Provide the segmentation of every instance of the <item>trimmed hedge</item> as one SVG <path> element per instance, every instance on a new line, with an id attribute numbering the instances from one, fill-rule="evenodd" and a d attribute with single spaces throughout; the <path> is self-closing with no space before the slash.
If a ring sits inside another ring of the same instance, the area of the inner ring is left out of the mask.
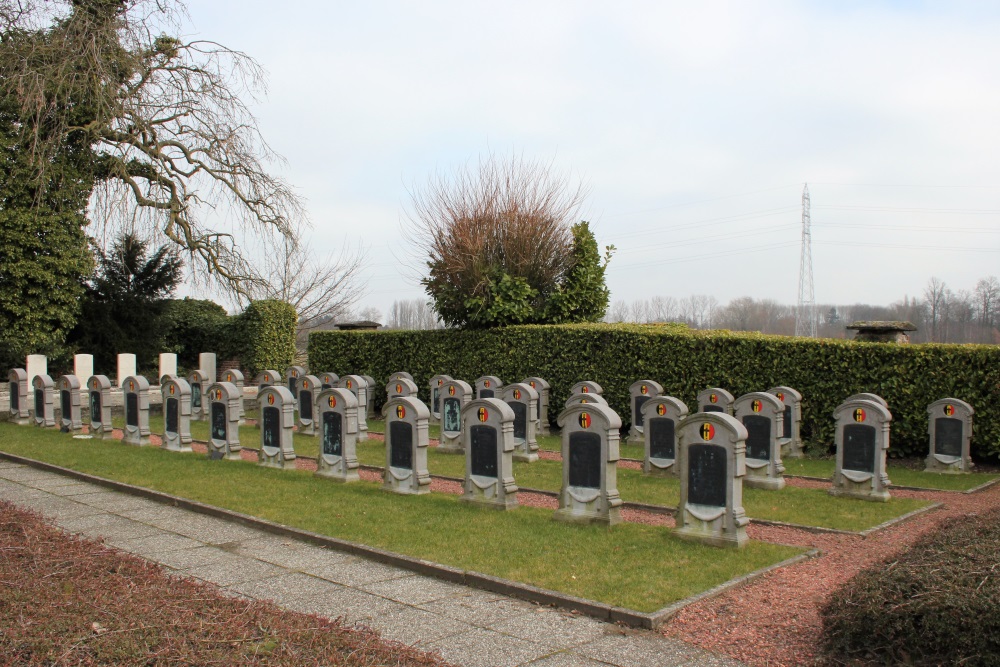
<path id="1" fill-rule="evenodd" d="M 834 661 L 852 663 L 858 659 L 882 664 L 983 666 L 1000 664 L 1000 574 L 997 570 L 997 555 L 1000 551 L 1000 512 L 993 510 L 981 515 L 968 515 L 924 536 L 907 551 L 862 571 L 835 592 L 821 610 L 824 648 Z"/>
<path id="2" fill-rule="evenodd" d="M 393 371 L 409 371 L 424 394 L 429 378 L 441 372 L 470 382 L 484 374 L 494 374 L 509 383 L 536 374 L 552 384 L 550 417 L 554 420 L 573 383 L 586 379 L 599 382 L 610 405 L 627 421 L 629 413 L 628 387 L 639 378 L 660 381 L 666 392 L 694 408 L 696 393 L 709 386 L 724 387 L 736 395 L 786 384 L 803 393 L 802 435 L 806 442 L 823 449 L 832 448 L 834 436 L 833 410 L 850 394 L 873 391 L 886 399 L 894 416 L 890 455 L 922 455 L 928 450 L 926 405 L 945 396 L 967 400 L 976 410 L 973 451 L 979 457 L 996 458 L 1000 452 L 1000 346 L 970 345 L 860 343 L 846 340 L 793 338 L 742 332 L 689 330 L 676 326 L 583 324 L 543 326 L 517 326 L 484 330 L 380 331 L 327 331 L 311 333 L 309 341 L 310 368 L 368 375 L 383 383 Z M 378 386 L 377 402 L 385 398 Z"/>
<path id="3" fill-rule="evenodd" d="M 289 303 L 277 300 L 252 301 L 241 314 L 232 318 L 229 324 L 231 341 L 236 355 L 240 360 L 241 366 L 248 375 L 248 382 L 252 381 L 253 377 L 262 370 L 273 369 L 283 372 L 285 368 L 292 364 L 295 353 L 297 314 L 295 308 Z"/>

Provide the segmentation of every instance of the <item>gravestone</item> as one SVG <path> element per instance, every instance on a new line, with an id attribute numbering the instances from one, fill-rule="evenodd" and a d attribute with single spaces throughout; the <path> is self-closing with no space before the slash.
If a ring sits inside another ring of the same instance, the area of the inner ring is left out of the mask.
<path id="1" fill-rule="evenodd" d="M 641 443 L 645 441 L 644 432 L 645 418 L 641 408 L 647 401 L 663 393 L 663 386 L 653 380 L 639 380 L 631 385 L 629 389 L 630 395 L 630 405 L 631 419 L 628 442 Z"/>
<path id="2" fill-rule="evenodd" d="M 34 378 L 39 375 L 48 375 L 47 364 L 47 357 L 44 355 L 27 355 L 25 369 L 27 373 L 29 386 L 33 386 Z"/>
<path id="3" fill-rule="evenodd" d="M 150 402 L 149 382 L 142 376 L 133 375 L 124 379 L 122 390 L 124 395 L 125 421 L 123 442 L 137 446 L 145 446 L 150 444 L 149 410 Z"/>
<path id="4" fill-rule="evenodd" d="M 192 439 L 190 427 L 191 423 L 191 386 L 186 380 L 174 376 L 170 376 L 161 383 L 161 393 L 164 419 L 163 446 L 167 451 L 182 452 L 190 452 Z"/>
<path id="5" fill-rule="evenodd" d="M 385 423 L 386 457 L 383 488 L 401 494 L 425 494 L 430 492 L 431 478 L 427 468 L 428 426 L 429 409 L 415 396 L 397 396 L 389 400 L 383 408 Z"/>
<path id="6" fill-rule="evenodd" d="M 386 394 L 389 400 L 399 397 L 409 397 L 418 398 L 419 389 L 413 381 L 402 377 L 398 377 L 394 380 L 391 380 L 386 386 Z"/>
<path id="7" fill-rule="evenodd" d="M 580 404 L 602 405 L 609 407 L 608 401 L 599 394 L 589 393 L 578 393 L 576 394 L 572 394 L 566 401 L 564 405 L 564 409 Z"/>
<path id="8" fill-rule="evenodd" d="M 317 396 L 317 420 L 320 431 L 320 439 L 316 475 L 325 477 L 341 482 L 354 482 L 359 480 L 358 470 L 359 466 L 356 451 L 359 417 L 364 417 L 363 409 L 353 392 L 345 387 L 325 389 Z M 351 378 L 364 381 L 356 376 L 345 376 L 341 382 Z"/>
<path id="9" fill-rule="evenodd" d="M 784 404 L 783 431 L 779 440 L 781 447 L 782 456 L 794 458 L 801 458 L 805 456 L 800 433 L 801 419 L 801 394 L 793 388 L 785 386 L 780 386 L 769 389 L 767 393 L 775 395 Z"/>
<path id="10" fill-rule="evenodd" d="M 209 352 L 204 352 L 199 354 L 199 360 L 198 369 L 204 374 L 207 383 L 205 389 L 210 385 L 218 381 L 217 366 L 217 354 Z"/>
<path id="11" fill-rule="evenodd" d="M 337 387 L 340 377 L 335 373 L 325 372 L 317 375 L 319 379 L 321 390 L 323 390 Z"/>
<path id="12" fill-rule="evenodd" d="M 773 490 L 781 490 L 786 485 L 783 476 L 785 469 L 782 463 L 779 437 L 783 432 L 784 403 L 773 394 L 761 392 L 752 392 L 741 396 L 733 402 L 734 417 L 742 423 L 747 431 L 745 446 L 745 457 L 746 475 L 743 480 L 744 486 Z"/>
<path id="13" fill-rule="evenodd" d="M 523 383 L 513 383 L 503 387 L 500 397 L 511 409 L 514 413 L 513 434 L 515 449 L 512 459 L 522 462 L 533 462 L 538 460 L 538 446 L 536 438 L 538 393 L 530 385 Z"/>
<path id="14" fill-rule="evenodd" d="M 503 384 L 499 377 L 486 375 L 475 380 L 474 385 L 476 398 L 496 398 L 503 387 Z"/>
<path id="15" fill-rule="evenodd" d="M 56 428 L 57 426 L 54 414 L 54 384 L 50 376 L 46 374 L 35 375 L 32 384 L 34 392 L 33 421 L 36 426 L 47 428 Z"/>
<path id="16" fill-rule="evenodd" d="M 290 366 L 285 371 L 285 380 L 286 386 L 297 401 L 298 398 L 298 387 L 299 379 L 306 374 L 305 368 L 301 366 Z"/>
<path id="17" fill-rule="evenodd" d="M 208 456 L 213 459 L 221 459 L 240 460 L 239 413 L 239 402 L 242 397 L 233 383 L 217 382 L 209 385 L 205 397 L 205 405 L 209 421 Z"/>
<path id="18" fill-rule="evenodd" d="M 603 395 L 603 388 L 595 382 L 591 381 L 580 381 L 571 386 L 570 391 L 570 395 L 581 394 L 590 394 Z"/>
<path id="19" fill-rule="evenodd" d="M 25 369 L 16 368 L 9 371 L 9 412 L 11 420 L 17 425 L 28 425 L 32 423 L 31 414 L 28 399 L 28 375 Z"/>
<path id="20" fill-rule="evenodd" d="M 59 380 L 58 385 L 60 405 L 60 424 L 63 430 L 71 432 L 78 432 L 83 430 L 81 403 L 81 387 L 79 379 L 74 375 L 62 375 Z"/>
<path id="21" fill-rule="evenodd" d="M 302 435 L 317 436 L 314 412 L 316 394 L 321 390 L 319 379 L 312 375 L 304 375 L 299 377 L 298 385 L 299 389 L 297 398 L 298 416 L 298 432 Z"/>
<path id="22" fill-rule="evenodd" d="M 260 428 L 260 451 L 258 462 L 260 466 L 284 469 L 295 469 L 294 433 L 296 400 L 286 386 L 275 384 L 263 388 L 258 393 L 257 399 Z"/>
<path id="23" fill-rule="evenodd" d="M 125 379 L 137 376 L 136 355 L 131 353 L 121 353 L 117 355 L 117 371 L 116 380 L 117 384 L 120 388 L 124 388 Z"/>
<path id="24" fill-rule="evenodd" d="M 388 383 L 393 383 L 399 380 L 404 379 L 414 382 L 414 378 L 410 373 L 403 371 L 391 374 L 389 378 Z"/>
<path id="25" fill-rule="evenodd" d="M 430 424 L 439 424 L 441 419 L 441 388 L 445 382 L 452 379 L 449 375 L 439 374 L 432 377 L 428 382 L 429 394 L 429 408 L 431 416 Z"/>
<path id="26" fill-rule="evenodd" d="M 258 389 L 263 389 L 264 387 L 280 385 L 281 383 L 281 376 L 276 370 L 264 370 L 259 372 L 255 378 L 254 382 Z"/>
<path id="27" fill-rule="evenodd" d="M 509 404 L 495 398 L 475 399 L 464 406 L 462 416 L 464 449 L 467 453 L 465 470 L 464 489 L 461 501 L 503 510 L 517 508 L 517 488 L 513 474 L 513 453 L 515 449 L 514 428 L 515 415 Z"/>
<path id="28" fill-rule="evenodd" d="M 742 504 L 743 479 L 745 474 L 745 445 L 747 430 L 737 419 L 725 413 L 703 411 L 687 416 L 679 422 L 680 501 L 677 509 L 675 534 L 683 538 L 703 542 L 714 546 L 743 547 L 748 543 L 746 527 L 749 522 Z"/>
<path id="29" fill-rule="evenodd" d="M 871 400 L 853 399 L 843 403 L 833 412 L 836 423 L 836 465 L 832 488 L 828 491 L 831 495 L 852 497 L 875 501 L 887 502 L 890 498 L 888 488 L 890 481 L 886 472 L 886 452 L 889 447 L 892 416 L 887 407 Z"/>
<path id="30" fill-rule="evenodd" d="M 542 436 L 550 435 L 549 412 L 550 392 L 551 388 L 550 383 L 542 378 L 535 376 L 524 378 L 522 382 L 532 387 L 538 394 L 537 412 L 538 416 L 537 435 Z"/>
<path id="31" fill-rule="evenodd" d="M 369 375 L 362 375 L 364 374 L 358 376 L 365 380 L 366 384 L 367 416 L 366 414 L 368 420 L 376 420 L 379 415 L 376 408 L 376 395 L 378 388 L 373 377 Z"/>
<path id="32" fill-rule="evenodd" d="M 209 411 L 207 395 L 207 388 L 212 383 L 202 370 L 195 370 L 187 375 L 187 381 L 191 389 L 191 416 L 192 420 L 209 420 Z"/>
<path id="33" fill-rule="evenodd" d="M 559 415 L 557 422 L 561 428 L 563 469 L 563 476 L 558 509 L 553 516 L 557 520 L 582 523 L 618 524 L 621 520 L 620 513 L 622 502 L 617 489 L 617 463 L 619 459 L 620 417 L 605 404 L 575 404 L 567 408 Z"/>
<path id="34" fill-rule="evenodd" d="M 462 434 L 462 410 L 473 398 L 473 389 L 469 384 L 461 380 L 452 379 L 445 382 L 441 387 L 442 399 L 442 413 L 438 452 L 460 454 L 464 453 L 464 444 Z"/>
<path id="35" fill-rule="evenodd" d="M 87 354 L 76 354 L 74 357 L 74 374 L 84 387 L 87 385 L 90 377 L 94 375 L 94 366 L 93 355 Z"/>
<path id="36" fill-rule="evenodd" d="M 720 412 L 725 414 L 732 415 L 733 411 L 732 404 L 735 398 L 731 393 L 724 389 L 718 387 L 705 389 L 697 395 L 698 412 Z"/>
<path id="37" fill-rule="evenodd" d="M 679 423 L 688 413 L 688 406 L 675 397 L 659 395 L 651 398 L 642 405 L 642 412 L 644 419 L 644 449 L 643 472 L 648 475 L 677 477 L 680 473 L 677 463 Z"/>
<path id="38" fill-rule="evenodd" d="M 337 384 L 337 388 L 345 389 L 351 393 L 355 398 L 356 420 L 356 435 L 354 436 L 357 442 L 363 442 L 368 440 L 368 427 L 367 423 L 368 407 L 369 398 L 368 397 L 369 387 L 363 376 L 355 375 L 347 375 L 339 379 Z"/>
<path id="39" fill-rule="evenodd" d="M 245 379 L 243 374 L 240 370 L 234 369 L 230 369 L 222 372 L 222 381 L 230 383 L 237 387 L 239 394 L 239 417 L 241 426 L 245 423 L 245 410 L 244 393 Z"/>
<path id="40" fill-rule="evenodd" d="M 177 376 L 178 371 L 177 358 L 177 354 L 173 353 L 161 353 L 159 356 L 159 377 L 161 378 L 166 375 L 173 376 Z"/>
<path id="41" fill-rule="evenodd" d="M 92 375 L 88 384 L 88 398 L 90 421 L 90 434 L 97 439 L 113 439 L 111 392 L 112 383 L 106 375 Z"/>
<path id="42" fill-rule="evenodd" d="M 847 402 L 859 400 L 868 400 L 879 404 L 886 408 L 889 408 L 887 401 L 879 395 L 872 393 L 860 393 L 849 396 L 844 402 Z"/>
<path id="43" fill-rule="evenodd" d="M 931 403 L 927 409 L 929 420 L 928 428 L 929 440 L 929 454 L 925 463 L 925 471 L 951 473 L 970 473 L 973 466 L 970 456 L 970 449 L 973 430 L 973 406 L 956 398 L 944 398 Z"/>

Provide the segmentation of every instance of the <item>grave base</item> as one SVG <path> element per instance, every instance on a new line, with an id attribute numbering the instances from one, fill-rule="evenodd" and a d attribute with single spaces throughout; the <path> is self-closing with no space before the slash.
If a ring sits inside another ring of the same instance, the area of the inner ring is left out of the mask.
<path id="1" fill-rule="evenodd" d="M 32 425 L 32 420 L 30 417 L 22 418 L 15 417 L 11 417 L 9 421 L 17 425 Z"/>
<path id="2" fill-rule="evenodd" d="M 238 450 L 234 451 L 221 448 L 217 448 L 209 444 L 208 453 L 210 459 L 229 460 L 243 460 Z"/>
<path id="3" fill-rule="evenodd" d="M 314 437 L 318 435 L 317 429 L 313 425 L 305 426 L 299 425 L 296 431 L 297 434 L 306 436 L 310 436 Z"/>
<path id="4" fill-rule="evenodd" d="M 172 442 L 164 440 L 162 447 L 166 451 L 182 453 L 188 453 L 193 451 L 189 443 L 179 442 Z"/>
<path id="5" fill-rule="evenodd" d="M 364 442 L 369 440 L 367 425 L 363 427 L 359 427 L 359 430 L 356 439 L 357 442 Z"/>
<path id="6" fill-rule="evenodd" d="M 530 452 L 526 453 L 521 450 L 515 450 L 512 455 L 513 461 L 531 463 L 539 460 L 539 455 L 535 452 Z"/>
<path id="7" fill-rule="evenodd" d="M 634 430 L 630 430 L 630 432 L 625 441 L 625 444 L 637 444 L 642 445 L 645 441 L 645 437 L 643 433 Z"/>
<path id="8" fill-rule="evenodd" d="M 574 508 L 559 508 L 553 515 L 554 520 L 570 523 L 581 524 L 597 524 L 610 526 L 620 524 L 622 521 L 619 507 L 614 507 L 605 512 L 587 511 Z"/>
<path id="9" fill-rule="evenodd" d="M 317 468 L 314 476 L 322 477 L 329 480 L 339 483 L 348 483 L 360 481 L 359 473 L 355 470 L 351 470 L 344 474 L 332 469 L 323 469 Z"/>
<path id="10" fill-rule="evenodd" d="M 785 488 L 786 484 L 784 478 L 780 476 L 776 477 L 754 476 L 748 468 L 746 476 L 743 479 L 743 485 L 746 487 L 777 491 Z"/>
<path id="11" fill-rule="evenodd" d="M 493 498 L 488 498 L 482 494 L 474 494 L 465 493 L 457 499 L 461 502 L 481 507 L 501 511 L 518 508 L 518 503 L 516 494 L 508 495 L 501 499 Z"/>
<path id="12" fill-rule="evenodd" d="M 132 435 L 125 431 L 122 441 L 125 444 L 141 447 L 150 446 L 150 441 L 148 435 L 138 435 L 140 434 Z"/>
<path id="13" fill-rule="evenodd" d="M 676 463 L 676 460 L 668 465 L 657 465 L 648 460 L 644 462 L 643 474 L 652 477 L 677 478 L 679 474 Z"/>
<path id="14" fill-rule="evenodd" d="M 832 487 L 827 491 L 831 496 L 852 498 L 875 502 L 888 502 L 891 498 L 890 494 L 886 489 L 880 492 L 872 491 L 869 484 L 867 490 L 862 490 L 858 488 L 850 488 L 859 486 L 849 482 L 843 487 Z"/>
<path id="15" fill-rule="evenodd" d="M 971 473 L 971 469 L 975 465 L 970 461 L 966 462 L 960 457 L 947 457 L 943 460 L 939 457 L 932 454 L 925 460 L 925 472 L 930 472 L 946 474 L 966 474 Z"/>
<path id="16" fill-rule="evenodd" d="M 436 449 L 439 453 L 452 454 L 463 454 L 464 456 L 465 451 L 462 445 L 460 436 L 453 439 L 451 438 L 446 439 L 442 437 L 439 441 L 439 445 Z"/>
<path id="17" fill-rule="evenodd" d="M 261 456 L 257 464 L 262 467 L 272 468 L 286 470 L 292 470 L 296 468 L 295 462 L 294 458 L 267 457 Z"/>
<path id="18" fill-rule="evenodd" d="M 430 493 L 429 485 L 418 486 L 415 490 L 409 485 L 395 485 L 391 483 L 384 483 L 382 488 L 387 491 L 404 495 L 422 495 Z"/>
<path id="19" fill-rule="evenodd" d="M 695 525 L 691 525 L 676 529 L 672 532 L 679 538 L 689 541 L 695 541 L 717 547 L 732 548 L 741 548 L 747 545 L 749 541 L 745 528 L 740 528 L 733 534 L 721 534 L 711 529 L 708 523 L 702 524 L 696 521 Z"/>

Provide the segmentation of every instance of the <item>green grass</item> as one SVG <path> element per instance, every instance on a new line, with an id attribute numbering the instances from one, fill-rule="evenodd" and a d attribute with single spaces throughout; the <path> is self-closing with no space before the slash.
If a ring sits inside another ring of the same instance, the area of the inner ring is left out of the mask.
<path id="1" fill-rule="evenodd" d="M 888 475 L 893 485 L 933 489 L 961 491 L 970 489 L 995 479 L 998 475 L 987 473 L 951 474 L 928 472 L 900 465 L 894 465 L 891 458 L 888 462 Z M 834 458 L 812 458 L 792 459 L 782 459 L 788 475 L 797 475 L 817 477 L 828 479 L 832 478 L 836 466 Z"/>
<path id="2" fill-rule="evenodd" d="M 77 440 L 56 431 L 0 423 L 0 441 L 5 451 L 256 516 L 276 522 L 444 564 L 519 581 L 581 597 L 648 612 L 801 552 L 796 548 L 753 541 L 742 550 L 718 549 L 677 539 L 661 527 L 625 523 L 613 528 L 570 525 L 552 521 L 552 511 L 525 507 L 506 513 L 466 506 L 453 495 L 436 493 L 415 497 L 387 493 L 374 483 L 336 484 L 303 471 L 277 471 L 241 461 L 210 461 L 203 455 L 170 453 L 158 448 L 134 448 L 113 441 Z"/>

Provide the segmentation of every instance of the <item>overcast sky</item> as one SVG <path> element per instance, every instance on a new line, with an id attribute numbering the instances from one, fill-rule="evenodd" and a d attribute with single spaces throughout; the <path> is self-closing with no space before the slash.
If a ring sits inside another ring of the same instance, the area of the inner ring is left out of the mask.
<path id="1" fill-rule="evenodd" d="M 818 303 L 885 303 L 920 293 L 933 274 L 955 289 L 973 289 L 979 278 L 1000 272 L 1000 3 L 990 2 L 557 2 L 346 2 L 190 0 L 191 36 L 218 41 L 251 54 L 269 71 L 269 94 L 256 109 L 266 138 L 288 161 L 283 174 L 307 200 L 313 249 L 323 254 L 361 243 L 368 250 L 366 304 L 386 312 L 394 300 L 424 297 L 414 269 L 422 260 L 401 238 L 411 193 L 437 171 L 448 172 L 491 151 L 541 159 L 585 182 L 591 192 L 581 216 L 592 222 L 600 244 L 618 247 L 607 277 L 613 300 L 710 294 L 724 303 L 743 294 L 794 304 L 798 295 L 802 185 L 808 181 L 812 204 L 815 293 Z"/>

